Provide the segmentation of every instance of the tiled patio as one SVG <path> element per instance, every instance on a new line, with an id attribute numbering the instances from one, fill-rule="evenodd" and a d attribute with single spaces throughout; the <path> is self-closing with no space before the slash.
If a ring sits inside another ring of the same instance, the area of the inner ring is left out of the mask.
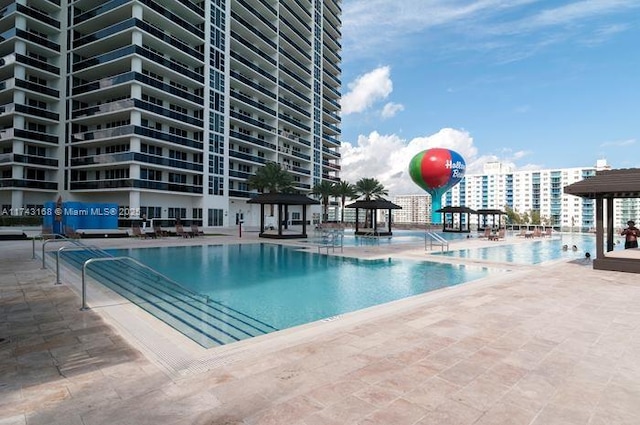
<path id="1" fill-rule="evenodd" d="M 639 275 L 596 271 L 581 261 L 523 268 L 492 278 L 383 306 L 337 320 L 252 341 L 200 352 L 184 344 L 185 353 L 197 353 L 197 366 L 169 374 L 161 361 L 105 320 L 108 306 L 80 312 L 77 290 L 66 284 L 54 285 L 55 276 L 32 259 L 31 242 L 1 242 L 0 247 L 0 339 L 0 404 L 0 425 L 103 425 L 160 424 L 183 425 L 281 424 L 290 425 L 376 424 L 391 425 L 416 424 L 540 425 L 569 424 L 611 425 L 640 423 L 640 283 Z"/>

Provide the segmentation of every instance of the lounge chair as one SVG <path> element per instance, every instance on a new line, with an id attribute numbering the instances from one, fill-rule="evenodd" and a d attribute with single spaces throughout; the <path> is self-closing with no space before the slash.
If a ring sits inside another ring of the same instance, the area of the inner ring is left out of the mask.
<path id="1" fill-rule="evenodd" d="M 540 228 L 536 227 L 533 232 L 533 237 L 541 237 L 543 236 Z"/>
<path id="2" fill-rule="evenodd" d="M 522 228 L 518 234 L 515 235 L 518 237 L 526 237 L 526 233 L 527 233 L 526 229 Z"/>
<path id="3" fill-rule="evenodd" d="M 505 239 L 505 229 L 501 229 L 496 233 L 492 234 L 489 238 L 489 240 L 498 241 L 502 239 Z"/>
<path id="4" fill-rule="evenodd" d="M 163 230 L 160 226 L 154 226 L 153 229 L 156 236 L 157 237 L 162 238 L 167 236 L 167 232 Z"/>
<path id="5" fill-rule="evenodd" d="M 132 227 L 133 235 L 134 237 L 143 238 L 145 239 L 149 237 L 153 238 L 157 237 L 155 233 L 151 233 L 144 231 L 138 226 L 134 226 Z"/>
<path id="6" fill-rule="evenodd" d="M 200 236 L 204 236 L 204 232 L 200 230 L 199 229 L 197 225 L 193 224 L 191 226 L 191 232 L 193 236 L 193 237 Z"/>
<path id="7" fill-rule="evenodd" d="M 179 237 L 188 238 L 193 237 L 193 233 L 188 231 L 185 231 L 182 224 L 176 224 L 176 235 Z"/>
<path id="8" fill-rule="evenodd" d="M 491 237 L 491 228 L 488 227 L 484 229 L 484 234 L 480 237 L 488 239 Z"/>

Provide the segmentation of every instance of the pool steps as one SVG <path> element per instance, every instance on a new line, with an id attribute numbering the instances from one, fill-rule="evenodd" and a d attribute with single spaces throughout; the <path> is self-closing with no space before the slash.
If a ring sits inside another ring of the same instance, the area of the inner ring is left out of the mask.
<path id="1" fill-rule="evenodd" d="M 130 301 L 206 348 L 223 345 L 275 331 L 277 329 L 245 314 L 206 297 L 187 290 L 165 276 L 151 269 L 139 266 L 132 262 L 115 260 L 91 264 L 87 271 L 87 275 Z M 83 251 L 64 252 L 60 259 L 80 270 L 86 260 L 93 258 L 102 258 L 110 256 L 106 251 L 88 249 Z"/>

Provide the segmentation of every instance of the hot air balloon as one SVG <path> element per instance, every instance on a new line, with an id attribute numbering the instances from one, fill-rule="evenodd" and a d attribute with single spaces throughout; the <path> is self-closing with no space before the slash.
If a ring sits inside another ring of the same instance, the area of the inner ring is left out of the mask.
<path id="1" fill-rule="evenodd" d="M 411 161 L 409 167 L 409 172 L 413 182 L 429 193 L 432 198 L 432 223 L 441 223 L 441 215 L 435 211 L 441 209 L 441 201 L 442 195 L 459 182 L 465 175 L 466 164 L 461 155 L 454 151 L 442 148 L 433 148 L 421 152 L 414 156 Z"/>

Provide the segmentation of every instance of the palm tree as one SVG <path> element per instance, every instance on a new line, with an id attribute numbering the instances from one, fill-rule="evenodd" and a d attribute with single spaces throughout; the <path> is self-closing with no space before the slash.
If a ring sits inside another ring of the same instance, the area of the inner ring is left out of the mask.
<path id="1" fill-rule="evenodd" d="M 335 190 L 335 184 L 327 180 L 323 180 L 314 186 L 311 191 L 311 194 L 318 196 L 321 200 L 323 207 L 323 217 L 322 222 L 326 222 L 328 219 L 328 215 L 329 197 L 334 196 Z"/>
<path id="2" fill-rule="evenodd" d="M 249 177 L 247 181 L 249 187 L 257 190 L 261 193 L 289 193 L 293 191 L 294 185 L 294 179 L 292 175 L 279 164 L 274 162 L 269 162 L 262 167 L 256 170 L 255 174 Z M 274 216 L 273 204 L 270 204 L 270 216 Z"/>
<path id="3" fill-rule="evenodd" d="M 341 222 L 344 222 L 344 210 L 346 201 L 346 197 L 352 200 L 357 197 L 357 193 L 356 189 L 354 185 L 345 181 L 341 181 L 334 185 L 335 189 L 334 196 L 340 197 L 341 203 Z"/>
<path id="4" fill-rule="evenodd" d="M 383 197 L 388 195 L 388 191 L 384 187 L 376 178 L 361 178 L 355 185 L 355 189 L 358 194 L 363 197 L 365 201 L 369 201 L 372 199 L 384 199 Z M 365 216 L 365 227 L 369 227 L 369 223 L 373 223 L 374 218 L 373 215 L 373 210 L 368 210 Z"/>
<path id="5" fill-rule="evenodd" d="M 364 197 L 364 200 L 368 201 L 372 199 L 383 199 L 383 197 L 388 195 L 388 191 L 384 187 L 377 179 L 373 178 L 362 178 L 356 182 L 355 187 L 356 193 L 360 196 Z"/>

